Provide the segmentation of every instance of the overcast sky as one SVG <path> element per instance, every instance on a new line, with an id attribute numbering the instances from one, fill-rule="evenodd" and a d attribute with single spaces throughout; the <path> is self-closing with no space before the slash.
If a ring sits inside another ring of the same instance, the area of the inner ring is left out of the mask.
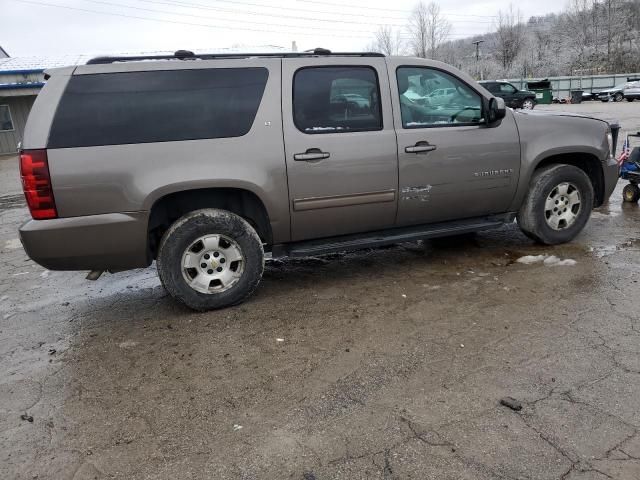
<path id="1" fill-rule="evenodd" d="M 269 2 L 265 0 L 0 0 L 0 44 L 12 56 L 49 56 L 61 54 L 172 51 L 179 49 L 207 49 L 239 46 L 243 48 L 275 45 L 290 49 L 292 40 L 296 41 L 300 50 L 321 46 L 336 51 L 361 50 L 372 40 L 372 34 L 381 23 L 402 29 L 416 0 L 286 0 Z M 441 9 L 453 26 L 450 38 L 461 38 L 491 31 L 498 10 L 508 8 L 508 1 L 486 0 L 440 0 Z M 563 10 L 565 0 L 537 0 L 524 2 L 515 2 L 525 18 Z"/>

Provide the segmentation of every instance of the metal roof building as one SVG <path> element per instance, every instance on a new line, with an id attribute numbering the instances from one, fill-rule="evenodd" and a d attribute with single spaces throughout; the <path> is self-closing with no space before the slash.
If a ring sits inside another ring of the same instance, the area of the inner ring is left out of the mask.
<path id="1" fill-rule="evenodd" d="M 90 56 L 72 55 L 56 57 L 31 57 L 11 58 L 0 46 L 0 155 L 15 153 L 22 137 L 27 117 L 38 93 L 44 84 L 44 69 L 86 63 Z"/>

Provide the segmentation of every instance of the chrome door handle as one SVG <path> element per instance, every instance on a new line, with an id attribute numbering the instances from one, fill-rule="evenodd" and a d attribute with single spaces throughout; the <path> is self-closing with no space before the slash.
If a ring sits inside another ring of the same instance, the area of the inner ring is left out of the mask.
<path id="1" fill-rule="evenodd" d="M 405 152 L 408 153 L 424 153 L 436 150 L 437 147 L 435 145 L 431 145 L 426 142 L 418 142 L 413 146 L 409 146 L 405 148 Z"/>
<path id="2" fill-rule="evenodd" d="M 324 152 L 317 148 L 311 148 L 307 149 L 305 153 L 298 153 L 294 154 L 294 161 L 306 161 L 321 160 L 326 159 L 330 157 L 330 152 Z"/>

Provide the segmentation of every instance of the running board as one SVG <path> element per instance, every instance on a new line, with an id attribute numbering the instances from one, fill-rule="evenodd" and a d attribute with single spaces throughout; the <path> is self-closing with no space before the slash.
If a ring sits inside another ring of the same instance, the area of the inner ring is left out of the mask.
<path id="1" fill-rule="evenodd" d="M 515 212 L 493 216 L 407 227 L 403 227 L 371 232 L 333 237 L 316 240 L 311 240 L 274 245 L 272 251 L 273 258 L 284 257 L 302 257 L 313 256 L 344 251 L 378 247 L 391 244 L 414 241 L 431 238 L 450 236 L 498 228 L 506 223 L 511 223 L 515 218 Z"/>

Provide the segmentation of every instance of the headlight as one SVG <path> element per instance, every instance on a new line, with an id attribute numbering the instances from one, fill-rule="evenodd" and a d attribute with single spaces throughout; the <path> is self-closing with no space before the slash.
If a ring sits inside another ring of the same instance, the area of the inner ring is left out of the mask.
<path id="1" fill-rule="evenodd" d="M 608 144 L 609 150 L 609 158 L 613 157 L 614 146 L 613 143 L 613 136 L 610 128 L 608 128 L 607 131 L 606 136 Z"/>

